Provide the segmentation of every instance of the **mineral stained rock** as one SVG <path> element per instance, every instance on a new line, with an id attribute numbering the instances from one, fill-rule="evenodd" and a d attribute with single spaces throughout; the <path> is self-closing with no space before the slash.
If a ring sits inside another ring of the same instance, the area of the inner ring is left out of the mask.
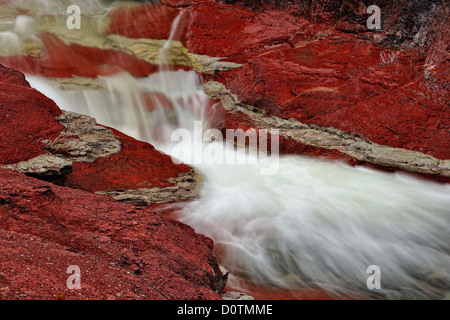
<path id="1" fill-rule="evenodd" d="M 0 81 L 5 89 L 0 91 L 2 106 L 0 116 L 8 125 L 2 126 L 0 165 L 29 175 L 52 180 L 59 185 L 107 194 L 123 201 L 142 205 L 188 199 L 196 196 L 201 180 L 193 168 L 182 164 L 178 165 L 174 164 L 171 157 L 161 153 L 148 143 L 141 142 L 112 129 L 98 125 L 94 118 L 60 110 L 54 102 L 30 87 L 22 74 L 1 66 Z"/>
<path id="2" fill-rule="evenodd" d="M 193 169 L 185 165 L 175 165 L 169 156 L 162 154 L 150 145 L 131 138 L 114 130 L 98 125 L 93 118 L 62 111 L 49 99 L 30 87 L 21 73 L 0 66 L 0 116 L 2 120 L 0 140 L 2 145 L 0 156 L 0 263 L 0 299 L 221 299 L 216 291 L 224 280 L 213 253 L 213 244 L 210 239 L 195 233 L 193 229 L 172 219 L 159 216 L 151 210 L 120 203 L 107 196 L 93 193 L 96 191 L 114 192 L 119 201 L 130 202 L 144 206 L 156 202 L 176 201 L 194 196 L 199 178 Z M 81 272 L 81 289 L 74 289 L 67 285 L 69 266 L 77 266 Z M 53 185 L 41 179 L 53 181 Z"/>

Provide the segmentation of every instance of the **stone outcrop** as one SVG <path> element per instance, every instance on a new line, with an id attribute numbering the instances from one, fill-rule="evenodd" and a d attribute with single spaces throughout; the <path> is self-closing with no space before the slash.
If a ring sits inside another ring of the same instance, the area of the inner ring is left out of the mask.
<path id="1" fill-rule="evenodd" d="M 22 74 L 0 65 L 0 117 L 3 123 L 0 127 L 2 150 L 0 154 L 0 246 L 2 253 L 0 260 L 0 299 L 219 299 L 224 279 L 213 254 L 213 244 L 211 240 L 195 233 L 193 229 L 172 219 L 161 217 L 151 210 L 133 206 L 189 199 L 195 195 L 201 179 L 191 167 L 174 164 L 169 156 L 162 154 L 149 144 L 140 142 L 112 129 L 98 125 L 93 118 L 61 110 L 49 99 L 30 87 Z M 69 276 L 66 271 L 71 264 L 81 268 L 81 290 L 70 290 L 65 283 Z M 113 198 L 133 204 L 121 204 Z"/>
<path id="2" fill-rule="evenodd" d="M 2 253 L 0 257 L 0 299 L 129 299 L 133 300 L 152 299 L 220 299 L 216 289 L 221 280 L 221 272 L 214 258 L 211 240 L 194 232 L 191 228 L 174 220 L 161 217 L 150 210 L 119 203 L 110 198 L 84 191 L 61 187 L 29 177 L 10 170 L 0 169 L 0 247 Z M 67 269 L 73 265 L 80 268 L 81 289 L 68 289 L 67 282 L 73 271 L 68 274 Z"/>
<path id="3" fill-rule="evenodd" d="M 98 77 L 128 72 L 135 77 L 144 77 L 170 66 L 171 70 L 195 70 L 205 78 L 204 91 L 214 100 L 208 113 L 212 127 L 219 129 L 278 129 L 281 153 L 323 157 L 391 171 L 401 170 L 440 182 L 450 182 L 449 40 L 449 2 L 440 0 L 414 1 L 398 0 L 377 2 L 383 13 L 382 30 L 368 30 L 366 26 L 368 2 L 363 0 L 338 1 L 320 0 L 303 1 L 191 0 L 165 0 L 141 4 L 121 4 L 101 18 L 103 28 L 96 28 L 96 19 L 88 16 L 82 33 L 56 27 L 65 19 L 64 15 L 54 16 L 55 26 L 41 16 L 34 21 L 42 32 L 22 41 L 18 47 L 6 46 L 0 47 L 0 62 L 23 72 L 51 78 L 65 89 L 103 89 Z M 202 178 L 191 167 L 174 163 L 150 145 L 98 124 L 92 118 L 62 111 L 54 103 L 29 86 L 22 73 L 0 66 L 0 163 L 0 245 L 4 254 L 0 258 L 0 298 L 34 298 L 217 299 L 225 281 L 213 255 L 211 241 L 178 222 L 154 214 L 151 209 L 137 207 L 190 199 L 196 196 Z M 68 265 L 80 265 L 84 290 L 68 292 L 65 282 Z M 7 7 L 8 1 L 1 1 L 0 12 L 7 10 L 14 18 L 27 12 Z"/>
<path id="4" fill-rule="evenodd" d="M 1 66 L 1 82 L 9 91 L 2 91 L 5 101 L 4 106 L 1 110 L 1 116 L 8 125 L 2 127 L 2 142 L 4 146 L 0 159 L 0 165 L 29 175 L 52 181 L 60 185 L 110 195 L 119 200 L 144 205 L 190 199 L 196 196 L 202 180 L 194 169 L 185 165 L 176 165 L 169 156 L 161 153 L 152 146 L 129 137 L 113 129 L 98 125 L 94 118 L 60 110 L 52 101 L 30 87 L 23 75 Z"/>
<path id="5" fill-rule="evenodd" d="M 304 154 L 344 160 L 352 165 L 366 165 L 392 171 L 399 168 L 438 181 L 448 182 L 448 164 L 450 145 L 450 115 L 448 107 L 448 58 L 441 53 L 448 51 L 448 28 L 442 21 L 449 6 L 445 3 L 430 1 L 430 7 L 419 14 L 414 10 L 422 6 L 417 2 L 407 4 L 401 1 L 381 5 L 385 11 L 394 7 L 403 15 L 388 15 L 381 31 L 369 31 L 364 24 L 368 16 L 365 12 L 366 5 L 349 7 L 349 2 L 342 2 L 342 11 L 336 11 L 336 2 L 313 2 L 305 12 L 296 11 L 303 2 L 279 2 L 261 1 L 259 6 L 248 4 L 250 9 L 222 4 L 210 8 L 205 2 L 187 7 L 192 19 L 187 28 L 187 48 L 193 52 L 235 62 L 241 65 L 215 76 L 206 76 L 210 80 L 223 83 L 225 87 L 206 85 L 207 92 L 220 103 L 215 106 L 224 110 L 211 112 L 213 126 L 222 130 L 228 126 L 235 128 L 281 128 L 280 149 L 282 153 Z M 242 109 L 223 105 L 223 88 L 235 96 L 235 101 Z M 416 19 L 416 27 L 406 33 L 405 19 Z"/>
<path id="6" fill-rule="evenodd" d="M 361 162 L 368 162 L 376 165 L 402 169 L 407 171 L 441 176 L 443 180 L 450 178 L 450 160 L 441 160 L 430 155 L 423 153 L 376 143 L 363 139 L 359 136 L 350 134 L 332 127 L 328 127 L 302 123 L 297 120 L 292 118 L 286 119 L 276 116 L 265 116 L 263 111 L 255 109 L 254 107 L 243 104 L 221 83 L 210 81 L 204 85 L 205 92 L 215 99 L 219 99 L 221 105 L 216 107 L 222 107 L 236 116 L 236 113 L 241 113 L 246 116 L 247 121 L 246 125 L 253 124 L 255 128 L 260 128 L 267 129 L 269 133 L 273 128 L 278 130 L 280 136 L 307 146 L 324 149 L 332 149 L 344 154 Z M 289 154 L 289 150 L 284 145 L 282 151 Z M 231 124 L 226 122 L 227 127 L 218 127 L 224 131 Z"/>
<path id="7" fill-rule="evenodd" d="M 257 119 L 240 110 L 231 112 L 221 104 L 210 113 L 213 126 L 219 129 L 230 128 L 281 128 L 280 152 L 302 154 L 343 160 L 352 165 L 364 165 L 391 171 L 402 170 L 438 181 L 448 182 L 449 136 L 448 83 L 448 60 L 444 52 L 448 52 L 448 26 L 443 22 L 450 5 L 442 1 L 414 2 L 396 1 L 378 3 L 383 13 L 382 30 L 369 30 L 366 26 L 368 2 L 362 1 L 196 1 L 170 0 L 136 6 L 131 9 L 119 8 L 111 13 L 111 24 L 107 30 L 108 38 L 115 39 L 119 49 L 140 57 L 149 62 L 158 64 L 157 54 L 151 54 L 150 43 L 172 37 L 170 64 L 182 64 L 202 73 L 206 79 L 222 83 L 247 108 L 266 115 Z M 139 23 L 145 20 L 165 21 L 157 26 Z M 213 93 L 209 85 L 208 90 L 211 97 L 220 96 L 220 91 Z M 299 128 L 316 128 L 307 135 Z M 133 48 L 132 41 L 148 45 Z M 284 124 L 269 124 L 275 120 Z"/>

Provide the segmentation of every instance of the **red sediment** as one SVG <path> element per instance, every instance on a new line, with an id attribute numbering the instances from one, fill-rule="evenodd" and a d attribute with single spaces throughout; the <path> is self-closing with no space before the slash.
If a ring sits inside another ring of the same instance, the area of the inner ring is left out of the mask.
<path id="1" fill-rule="evenodd" d="M 28 177 L 23 174 L 0 168 L 0 299 L 132 299 L 221 299 L 215 291 L 221 273 L 213 254 L 213 242 L 208 238 L 195 233 L 193 229 L 172 219 L 161 217 L 151 210 L 120 203 L 110 198 L 84 191 L 59 186 Z M 52 101 L 30 87 L 22 73 L 0 66 L 0 116 L 3 124 L 0 137 L 2 146 L 0 156 L 2 164 L 25 160 L 45 152 L 41 140 L 55 138 L 64 127 L 55 119 L 62 112 Z M 122 145 L 121 151 L 107 158 L 100 158 L 92 164 L 75 163 L 74 174 L 67 179 L 77 187 L 91 191 L 117 189 L 135 189 L 141 187 L 163 187 L 172 185 L 167 179 L 191 170 L 189 166 L 173 164 L 169 156 L 161 154 L 150 145 L 136 140 L 114 131 Z M 68 276 L 67 270 L 72 264 L 81 268 L 81 289 L 70 289 L 67 285 Z"/>
<path id="2" fill-rule="evenodd" d="M 251 105 L 266 111 L 268 115 L 278 116 L 286 119 L 293 118 L 301 122 L 336 128 L 376 143 L 396 147 L 427 153 L 441 159 L 450 159 L 450 111 L 442 100 L 437 99 L 431 91 L 424 89 L 414 80 L 416 71 L 415 61 L 405 52 L 395 53 L 345 35 L 339 35 L 298 48 L 276 51 L 251 59 L 244 66 L 233 70 L 224 75 L 226 85 L 243 103 Z M 384 64 L 379 55 L 385 52 L 395 56 L 393 63 Z"/>
<path id="3" fill-rule="evenodd" d="M 436 36 L 427 48 L 428 53 L 424 54 L 424 48 L 388 48 L 375 43 L 387 38 L 385 34 L 372 35 L 355 23 L 333 21 L 312 23 L 298 16 L 292 16 L 292 11 L 271 10 L 266 7 L 256 10 L 222 4 L 214 6 L 202 3 L 190 6 L 191 21 L 188 27 L 187 48 L 196 53 L 222 57 L 227 61 L 240 62 L 242 66 L 216 76 L 206 76 L 208 80 L 221 81 L 243 103 L 265 111 L 268 116 L 276 116 L 286 119 L 292 118 L 304 123 L 336 128 L 374 143 L 421 152 L 443 160 L 450 158 L 450 111 L 448 107 L 449 95 L 447 83 L 450 76 L 448 61 L 442 53 L 448 48 L 448 25 L 444 23 L 448 5 L 441 8 L 432 29 Z M 400 170 L 361 162 L 336 150 L 328 150 L 304 145 L 288 139 L 280 138 L 280 153 L 317 156 L 344 161 L 353 165 L 364 165 L 389 171 Z M 217 108 L 208 115 L 213 127 L 223 131 L 227 128 L 246 130 L 255 126 L 247 116 L 240 112 L 229 112 Z M 418 176 L 445 182 L 450 180 L 434 175 L 413 174 Z"/>
<path id="4" fill-rule="evenodd" d="M 130 300 L 151 299 L 220 299 L 215 290 L 220 271 L 213 255 L 213 245 L 210 239 L 195 233 L 193 229 L 172 219 L 164 218 L 149 210 L 119 203 L 109 198 L 78 190 L 60 187 L 4 169 L 0 169 L 0 262 L 0 299 L 126 299 Z M 81 268 L 81 290 L 67 288 L 67 281 L 70 275 L 66 271 L 71 264 Z"/>

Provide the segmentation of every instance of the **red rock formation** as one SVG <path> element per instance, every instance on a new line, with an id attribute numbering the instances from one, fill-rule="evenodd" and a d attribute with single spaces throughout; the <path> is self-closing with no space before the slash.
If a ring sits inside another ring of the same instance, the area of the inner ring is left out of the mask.
<path id="1" fill-rule="evenodd" d="M 154 187 L 161 188 L 175 186 L 167 180 L 181 174 L 190 172 L 192 168 L 186 165 L 175 165 L 170 156 L 162 154 L 151 145 L 147 143 L 136 140 L 112 129 L 114 133 L 119 139 L 121 143 L 121 151 L 108 157 L 98 158 L 92 163 L 82 162 L 73 163 L 73 172 L 66 177 L 63 184 L 69 187 L 86 190 L 92 192 L 114 190 L 124 190 L 140 188 L 150 188 Z"/>
<path id="2" fill-rule="evenodd" d="M 129 9 L 116 9 L 110 12 L 108 16 L 111 20 L 111 26 L 104 32 L 107 34 L 117 34 L 132 38 L 163 39 L 168 39 L 170 35 L 172 24 L 181 11 L 177 8 L 159 3 L 149 3 Z"/>
<path id="3" fill-rule="evenodd" d="M 378 1 L 384 13 L 383 30 L 379 32 L 368 31 L 365 27 L 367 1 L 337 1 L 321 0 L 303 1 L 168 0 L 157 3 L 112 11 L 109 15 L 112 23 L 106 34 L 117 34 L 131 38 L 169 39 L 174 19 L 181 17 L 174 38 L 181 41 L 193 53 L 218 57 L 243 65 L 233 70 L 205 76 L 208 80 L 221 81 L 241 103 L 278 119 L 337 129 L 372 143 L 420 152 L 444 160 L 450 157 L 449 65 L 448 52 L 449 44 L 448 1 Z M 22 74 L 0 66 L 0 119 L 4 125 L 0 127 L 0 165 L 13 164 L 52 152 L 71 161 L 72 173 L 55 181 L 60 187 L 0 168 L 0 249 L 0 299 L 26 298 L 173 299 L 217 299 L 215 291 L 220 272 L 212 254 L 212 242 L 183 224 L 155 215 L 152 211 L 117 202 L 91 192 L 102 192 L 123 201 L 147 205 L 156 201 L 151 192 L 174 194 L 179 186 L 177 179 L 194 180 L 190 166 L 175 166 L 168 156 L 162 155 L 152 147 L 113 130 L 112 134 L 120 143 L 120 150 L 92 161 L 79 160 L 56 145 L 75 141 L 81 137 L 61 135 L 66 129 L 57 118 L 62 113 L 53 102 L 29 87 Z M 22 71 L 49 77 L 94 77 L 113 74 L 125 70 L 137 78 L 157 71 L 158 67 L 121 51 L 65 44 L 52 34 L 42 34 L 41 38 L 46 49 L 41 57 L 1 57 L 1 61 Z M 281 136 L 280 153 L 299 154 L 344 160 L 352 164 L 364 163 L 338 149 L 317 147 Z M 258 128 L 258 123 L 242 111 L 227 112 L 220 103 L 210 110 L 210 119 L 214 127 L 221 130 Z M 68 265 L 79 265 L 82 270 L 82 290 L 70 291 L 66 286 Z M 432 177 L 446 182 L 443 177 Z"/>
<path id="4" fill-rule="evenodd" d="M 187 32 L 187 45 L 189 49 L 196 53 L 217 57 L 227 57 L 226 61 L 233 61 L 240 62 L 244 59 L 237 59 L 236 56 L 244 56 L 250 53 L 265 51 L 269 48 L 273 50 L 277 50 L 284 47 L 289 47 L 289 40 L 296 31 L 300 30 L 302 21 L 283 12 L 277 11 L 257 13 L 245 8 L 216 4 L 205 4 L 193 5 L 187 9 L 190 15 L 190 23 Z"/>
<path id="5" fill-rule="evenodd" d="M 44 153 L 45 152 L 44 145 L 40 140 L 53 140 L 58 136 L 63 127 L 56 119 L 61 112 L 54 102 L 44 96 L 36 90 L 30 87 L 23 74 L 0 65 L 0 123 L 3 123 L 0 127 L 0 164 L 9 164 L 30 159 Z"/>
<path id="6" fill-rule="evenodd" d="M 367 17 L 364 3 L 355 1 L 346 2 L 314 1 L 309 6 L 300 10 L 301 1 L 278 2 L 262 0 L 258 2 L 240 1 L 221 1 L 248 5 L 249 9 L 234 5 L 215 5 L 204 3 L 190 6 L 191 22 L 188 27 L 187 45 L 192 52 L 219 57 L 244 65 L 208 79 L 222 82 L 242 103 L 266 112 L 266 116 L 276 116 L 283 119 L 294 119 L 303 123 L 335 128 L 368 141 L 382 145 L 416 151 L 444 160 L 450 159 L 450 112 L 448 108 L 448 59 L 444 57 L 448 47 L 447 35 L 450 29 L 443 22 L 449 5 L 443 2 L 439 10 L 439 3 L 418 13 L 421 4 L 416 1 L 410 4 L 400 1 L 379 4 L 387 12 L 383 30 L 379 32 L 368 31 L 364 24 Z M 227 126 L 247 128 L 256 125 L 241 112 L 221 113 L 216 111 L 211 119 L 215 126 L 221 130 Z M 305 146 L 282 138 L 280 149 L 290 153 L 341 157 L 340 152 Z M 407 30 L 407 20 L 418 18 L 413 29 Z M 362 163 L 345 155 L 341 158 L 352 164 Z M 400 20 L 391 12 L 402 12 Z M 432 176 L 439 181 L 443 177 Z"/>
<path id="7" fill-rule="evenodd" d="M 117 202 L 108 197 L 84 191 L 58 186 L 28 177 L 23 174 L 0 168 L 0 295 L 0 299 L 55 299 L 63 297 L 69 299 L 219 299 L 215 289 L 222 275 L 213 254 L 213 245 L 211 240 L 195 233 L 193 229 L 174 220 L 158 216 L 152 211 Z M 4 124 L 0 126 L 1 140 L 0 165 L 10 164 L 53 152 L 60 158 L 65 157 L 73 167 L 73 174 L 66 179 L 67 185 L 92 191 L 135 189 L 154 187 L 162 188 L 169 187 L 169 193 L 175 193 L 173 187 L 179 177 L 191 172 L 193 168 L 183 165 L 175 165 L 168 156 L 158 152 L 150 145 L 130 138 L 116 131 L 111 135 L 119 139 L 121 146 L 116 153 L 99 157 L 93 162 L 83 159 L 91 157 L 89 153 L 92 148 L 84 143 L 82 135 L 69 134 L 73 128 L 66 124 L 72 117 L 61 117 L 61 112 L 55 103 L 30 87 L 21 73 L 0 66 L 0 118 Z M 69 290 L 65 284 L 69 275 L 65 272 L 71 264 L 81 267 L 81 290 Z M 97 153 L 106 141 L 91 141 Z M 79 145 L 83 150 L 63 149 Z M 94 136 L 88 131 L 90 141 Z M 76 128 L 84 132 L 87 128 Z"/>
<path id="8" fill-rule="evenodd" d="M 55 299 L 63 297 L 69 299 L 219 299 L 215 289 L 221 274 L 212 252 L 212 241 L 206 237 L 196 234 L 193 229 L 174 220 L 157 215 L 151 211 L 120 203 L 106 197 L 78 190 L 55 186 L 5 169 L 0 169 L 0 262 L 0 299 Z M 69 276 L 66 271 L 71 264 L 81 268 L 81 290 L 69 290 L 65 284 Z"/>
<path id="9" fill-rule="evenodd" d="M 264 110 L 269 114 L 287 119 L 294 118 L 301 122 L 333 127 L 380 144 L 423 152 L 441 159 L 450 159 L 448 124 L 450 120 L 450 111 L 446 105 L 436 100 L 431 92 L 424 90 L 415 82 L 414 60 L 405 52 L 396 53 L 344 34 L 336 33 L 321 41 L 317 41 L 298 48 L 274 51 L 249 60 L 243 67 L 237 68 L 223 75 L 227 86 L 242 102 Z M 385 52 L 393 57 L 394 62 L 385 64 L 380 57 Z"/>
<path id="10" fill-rule="evenodd" d="M 420 152 L 442 159 L 448 159 L 449 138 L 448 86 L 448 60 L 444 54 L 448 48 L 448 27 L 445 21 L 449 6 L 446 2 L 437 1 L 427 6 L 417 1 L 382 1 L 378 4 L 383 11 L 383 29 L 379 32 L 369 31 L 365 26 L 367 2 L 363 1 L 291 1 L 279 2 L 268 0 L 255 1 L 167 0 L 161 2 L 114 10 L 109 15 L 112 22 L 106 34 L 119 34 L 132 38 L 168 39 L 175 17 L 182 17 L 174 38 L 180 40 L 194 53 L 218 57 L 244 65 L 216 76 L 204 75 L 208 79 L 220 81 L 242 102 L 281 119 L 294 119 L 303 123 L 335 128 L 373 143 Z M 94 49 L 74 45 L 70 47 L 48 35 L 43 35 L 44 41 L 52 54 L 41 58 L 8 58 L 10 63 L 15 61 L 19 69 L 49 76 L 69 76 L 73 74 L 91 77 L 101 74 L 109 74 L 125 69 L 138 77 L 156 71 L 156 67 L 119 51 Z M 342 152 L 315 148 L 283 138 L 281 151 L 299 154 L 319 154 L 341 157 Z M 222 130 L 226 124 L 233 123 L 233 127 L 253 127 L 254 123 L 240 114 L 218 113 L 212 120 Z M 360 163 L 348 156 L 343 157 L 350 163 Z"/>

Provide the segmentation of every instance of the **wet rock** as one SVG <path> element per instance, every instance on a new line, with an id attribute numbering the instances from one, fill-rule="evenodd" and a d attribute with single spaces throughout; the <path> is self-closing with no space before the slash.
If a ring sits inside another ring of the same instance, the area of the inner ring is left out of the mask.
<path id="1" fill-rule="evenodd" d="M 216 128 L 258 128 L 277 127 L 281 129 L 280 152 L 318 156 L 344 160 L 352 165 L 363 164 L 390 171 L 399 169 L 417 173 L 421 176 L 438 181 L 448 182 L 449 134 L 450 115 L 447 106 L 448 88 L 444 85 L 448 75 L 447 60 L 439 52 L 446 52 L 449 27 L 442 22 L 448 7 L 445 3 L 429 1 L 430 7 L 418 13 L 412 10 L 423 5 L 416 2 L 409 4 L 403 1 L 379 4 L 386 9 L 398 8 L 405 19 L 396 25 L 392 16 L 386 18 L 386 28 L 379 33 L 365 30 L 348 31 L 351 22 L 365 24 L 366 16 L 362 18 L 365 6 L 364 2 L 345 2 L 341 6 L 336 3 L 318 1 L 306 6 L 303 13 L 293 13 L 301 4 L 295 1 L 280 3 L 262 1 L 260 6 L 247 7 L 219 5 L 211 9 L 207 3 L 189 6 L 191 21 L 188 27 L 187 47 L 191 52 L 220 57 L 225 61 L 239 62 L 240 66 L 206 79 L 222 82 L 230 93 L 235 95 L 240 104 L 237 108 L 228 108 L 219 93 L 219 102 L 210 113 L 210 120 Z M 421 16 L 418 27 L 407 33 L 401 31 L 406 20 L 417 14 Z M 395 44 L 388 41 L 398 30 L 400 35 Z M 344 17 L 346 26 L 339 25 L 337 17 Z M 228 23 L 230 34 L 221 32 Z M 310 135 L 316 129 L 325 134 Z M 365 145 L 350 143 L 354 138 Z M 331 130 L 339 135 L 328 136 Z M 369 148 L 371 153 L 362 156 Z M 246 21 L 237 25 L 234 21 Z M 277 29 L 282 24 L 285 30 Z M 345 150 L 350 145 L 353 151 Z M 265 30 L 261 36 L 258 30 Z M 426 63 L 425 56 L 432 63 Z"/>
<path id="2" fill-rule="evenodd" d="M 2 148 L 0 163 L 4 168 L 0 168 L 0 246 L 2 253 L 0 260 L 0 299 L 220 299 L 215 290 L 223 281 L 223 275 L 214 258 L 212 240 L 195 233 L 193 229 L 177 221 L 160 217 L 149 209 L 141 209 L 129 204 L 122 204 L 109 197 L 92 193 L 97 191 L 138 192 L 134 199 L 141 197 L 141 203 L 172 201 L 194 197 L 200 179 L 190 166 L 175 165 L 170 157 L 159 152 L 151 145 L 138 141 L 109 128 L 98 125 L 93 118 L 69 112 L 63 112 L 49 99 L 30 87 L 21 73 L 0 66 L 0 115 L 3 124 L 0 128 Z M 81 289 L 73 290 L 67 287 L 67 268 L 72 265 L 79 266 L 82 272 Z M 28 177 L 22 173 L 73 187 L 68 188 Z M 153 192 L 150 201 L 148 194 L 146 187 Z"/>
<path id="3" fill-rule="evenodd" d="M 225 293 L 220 297 L 225 300 L 255 300 L 254 298 L 243 293 L 231 291 Z"/>
<path id="4" fill-rule="evenodd" d="M 129 38 L 164 39 L 168 39 L 170 35 L 172 24 L 181 11 L 177 8 L 164 5 L 160 3 L 148 3 L 143 5 L 130 8 L 118 8 L 111 11 L 108 16 L 111 20 L 110 26 L 105 30 L 105 34 L 118 34 Z"/>
<path id="5" fill-rule="evenodd" d="M 267 116 L 265 111 L 243 104 L 221 83 L 210 81 L 204 85 L 205 92 L 221 102 L 216 108 L 223 108 L 234 115 L 238 112 L 246 116 L 238 118 L 247 120 L 243 125 L 271 130 L 276 128 L 281 136 L 289 140 L 280 140 L 282 145 L 280 149 L 284 150 L 288 149 L 283 145 L 288 141 L 293 140 L 301 144 L 316 148 L 337 150 L 341 153 L 359 161 L 382 166 L 398 168 L 408 171 L 433 175 L 437 175 L 439 179 L 450 179 L 450 160 L 440 160 L 430 155 L 414 151 L 386 146 L 365 140 L 359 137 L 334 128 L 302 123 L 294 119 L 286 119 L 274 116 Z M 226 128 L 219 127 L 220 131 Z"/>
<path id="6" fill-rule="evenodd" d="M 143 205 L 148 204 L 190 199 L 197 195 L 201 184 L 201 177 L 192 167 L 182 164 L 174 164 L 171 157 L 161 153 L 150 144 L 136 140 L 113 129 L 109 128 L 120 142 L 120 152 L 104 157 L 97 158 L 92 162 L 74 162 L 72 173 L 66 176 L 64 180 L 58 182 L 58 184 L 69 187 L 109 195 L 120 201 Z"/>
<path id="7" fill-rule="evenodd" d="M 0 57 L 0 62 L 20 71 L 26 73 L 40 75 L 47 77 L 65 78 L 72 77 L 73 75 L 82 77 L 95 78 L 101 75 L 105 76 L 115 74 L 122 72 L 128 72 L 134 76 L 141 77 L 151 74 L 157 71 L 157 67 L 154 65 L 122 51 L 114 50 L 110 43 L 101 48 L 74 43 L 75 44 L 66 44 L 58 37 L 52 34 L 42 34 L 40 37 L 46 50 L 43 54 L 38 56 L 20 55 Z"/>
<path id="8" fill-rule="evenodd" d="M 41 141 L 55 139 L 64 128 L 55 118 L 62 113 L 53 101 L 44 96 L 36 90 L 30 87 L 23 74 L 0 65 L 0 120 L 1 124 L 0 131 L 0 164 L 6 165 L 28 160 L 45 153 L 45 146 Z"/>

